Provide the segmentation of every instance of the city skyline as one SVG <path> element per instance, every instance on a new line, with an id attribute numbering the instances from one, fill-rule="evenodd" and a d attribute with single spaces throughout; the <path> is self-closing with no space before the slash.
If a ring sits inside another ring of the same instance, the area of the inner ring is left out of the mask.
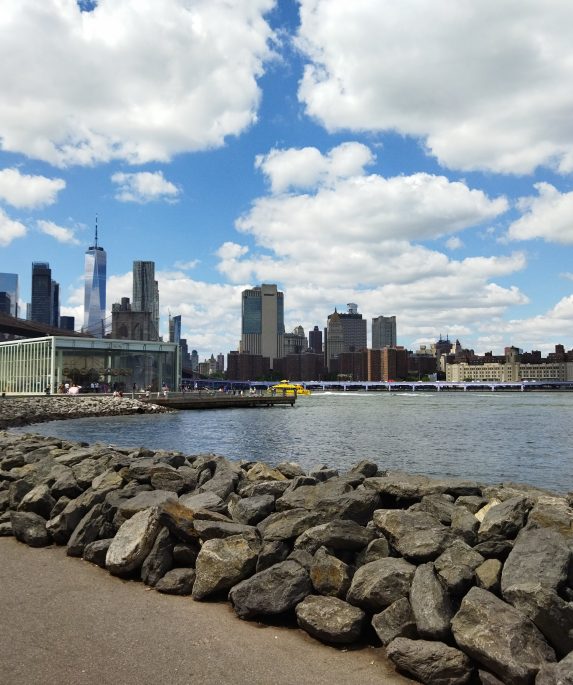
<path id="1" fill-rule="evenodd" d="M 98 214 L 101 243 L 107 250 L 107 311 L 131 291 L 133 260 L 153 261 L 160 294 L 161 335 L 168 340 L 168 312 L 182 316 L 182 336 L 201 358 L 236 348 L 241 329 L 241 293 L 261 283 L 275 283 L 285 295 L 285 329 L 324 327 L 327 314 L 356 301 L 365 319 L 394 314 L 399 321 L 398 343 L 413 350 L 446 334 L 481 353 L 510 345 L 549 352 L 558 342 L 573 348 L 573 136 L 569 123 L 573 100 L 573 50 L 569 38 L 573 7 L 565 3 L 472 3 L 462 0 L 454 13 L 451 3 L 323 0 L 253 0 L 233 3 L 172 0 L 162 7 L 125 0 L 23 2 L 6 0 L 0 6 L 0 65 L 4 106 L 0 111 L 0 271 L 19 274 L 21 317 L 31 299 L 31 262 L 48 262 L 60 289 L 60 315 L 73 316 L 79 328 L 84 314 L 84 255 Z"/>

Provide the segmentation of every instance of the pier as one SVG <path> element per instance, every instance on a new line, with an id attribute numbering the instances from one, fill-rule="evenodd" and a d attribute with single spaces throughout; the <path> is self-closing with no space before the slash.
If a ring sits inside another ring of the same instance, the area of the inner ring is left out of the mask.
<path id="1" fill-rule="evenodd" d="M 290 395 L 285 396 L 279 395 L 236 395 L 221 393 L 210 394 L 202 392 L 198 393 L 176 393 L 158 397 L 138 398 L 142 401 L 172 409 L 182 410 L 199 409 L 254 408 L 271 407 L 277 405 L 285 405 L 294 406 L 297 397 Z"/>

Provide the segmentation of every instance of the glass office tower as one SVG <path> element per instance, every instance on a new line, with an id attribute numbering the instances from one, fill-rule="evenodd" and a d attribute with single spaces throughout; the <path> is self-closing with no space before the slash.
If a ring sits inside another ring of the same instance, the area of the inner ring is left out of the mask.
<path id="1" fill-rule="evenodd" d="M 97 221 L 96 223 L 95 238 L 94 245 L 89 247 L 85 254 L 85 276 L 84 299 L 84 322 L 83 331 L 98 337 L 104 337 L 105 333 L 106 287 L 106 266 L 107 258 L 105 250 L 98 245 Z"/>
<path id="2" fill-rule="evenodd" d="M 8 313 L 12 316 L 17 317 L 18 313 L 19 286 L 18 281 L 18 275 L 10 273 L 0 273 L 0 293 L 5 293 L 7 297 L 10 301 Z"/>

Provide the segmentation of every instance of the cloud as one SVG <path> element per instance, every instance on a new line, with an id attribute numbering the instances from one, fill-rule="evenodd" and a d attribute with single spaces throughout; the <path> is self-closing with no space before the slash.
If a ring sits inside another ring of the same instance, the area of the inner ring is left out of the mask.
<path id="1" fill-rule="evenodd" d="M 15 239 L 23 237 L 27 234 L 27 229 L 25 225 L 17 221 L 12 220 L 0 207 L 0 246 L 7 246 Z"/>
<path id="2" fill-rule="evenodd" d="M 112 175 L 111 179 L 118 187 L 115 197 L 118 200 L 124 202 L 133 202 L 144 204 L 153 201 L 157 201 L 164 200 L 170 202 L 176 201 L 180 194 L 180 190 L 175 185 L 164 178 L 162 171 L 154 172 L 123 173 L 119 172 Z"/>
<path id="3" fill-rule="evenodd" d="M 419 138 L 428 151 L 447 167 L 470 170 L 483 169 L 506 173 L 531 173 L 538 165 L 548 165 L 566 174 L 573 170 L 573 129 L 570 124 L 570 113 L 573 108 L 573 89 L 563 86 L 573 82 L 573 49 L 569 28 L 573 23 L 573 4 L 556 0 L 540 3 L 533 0 L 483 0 L 477 4 L 471 0 L 427 2 L 423 0 L 398 3 L 387 0 L 361 0 L 356 4 L 343 0 L 300 0 L 301 24 L 296 41 L 306 60 L 298 95 L 307 112 L 330 132 L 344 130 L 365 131 L 391 131 Z"/>
<path id="4" fill-rule="evenodd" d="M 201 150 L 222 146 L 227 136 L 238 135 L 255 122 L 260 93 L 256 80 L 263 74 L 265 62 L 273 57 L 270 47 L 273 34 L 263 16 L 274 7 L 274 0 L 237 0 L 231 3 L 221 0 L 100 0 L 91 11 L 83 13 L 75 0 L 3 0 L 0 21 L 0 62 L 6 67 L 0 70 L 0 137 L 2 149 L 60 165 L 81 164 L 85 165 L 117 159 L 139 164 L 151 161 L 166 161 L 179 152 Z"/>
<path id="5" fill-rule="evenodd" d="M 445 242 L 445 246 L 450 250 L 455 250 L 459 249 L 463 247 L 463 243 L 461 239 L 457 236 L 452 236 Z"/>
<path id="6" fill-rule="evenodd" d="M 37 222 L 38 228 L 41 232 L 54 238 L 59 242 L 62 243 L 74 245 L 79 245 L 80 241 L 75 238 L 73 229 L 60 226 L 51 221 L 39 220 Z"/>
<path id="7" fill-rule="evenodd" d="M 538 192 L 538 197 L 522 197 L 518 203 L 518 209 L 523 212 L 523 216 L 511 224 L 508 231 L 508 239 L 513 240 L 526 240 L 541 238 L 548 242 L 564 244 L 573 244 L 573 192 L 561 193 L 549 183 L 538 183 L 534 186 Z"/>
<path id="8" fill-rule="evenodd" d="M 196 259 L 195 260 L 191 260 L 184 262 L 180 261 L 176 261 L 174 265 L 177 269 L 186 270 L 191 270 L 198 266 L 200 262 L 200 260 Z"/>
<path id="9" fill-rule="evenodd" d="M 294 148 L 286 150 L 273 149 L 269 154 L 257 156 L 255 164 L 268 178 L 273 192 L 278 193 L 291 189 L 299 189 L 312 188 L 319 184 L 327 184 L 340 179 L 363 174 L 365 166 L 371 164 L 374 160 L 374 156 L 368 147 L 362 144 L 354 142 L 349 142 L 336 147 L 326 155 L 322 155 L 318 148 L 310 147 L 299 149 Z"/>
<path id="10" fill-rule="evenodd" d="M 5 168 L 0 171 L 0 199 L 14 207 L 33 209 L 53 204 L 56 200 L 58 193 L 66 187 L 65 181 L 61 179 L 52 179 L 42 176 L 35 176 L 23 174 L 17 169 Z"/>

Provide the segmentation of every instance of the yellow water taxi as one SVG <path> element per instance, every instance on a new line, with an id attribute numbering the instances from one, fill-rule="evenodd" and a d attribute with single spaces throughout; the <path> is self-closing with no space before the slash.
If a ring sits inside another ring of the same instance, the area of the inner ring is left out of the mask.
<path id="1" fill-rule="evenodd" d="M 270 387 L 269 390 L 273 394 L 290 396 L 291 395 L 302 396 L 306 396 L 311 395 L 311 391 L 299 384 L 291 383 L 287 380 L 282 380 L 277 384 Z"/>

